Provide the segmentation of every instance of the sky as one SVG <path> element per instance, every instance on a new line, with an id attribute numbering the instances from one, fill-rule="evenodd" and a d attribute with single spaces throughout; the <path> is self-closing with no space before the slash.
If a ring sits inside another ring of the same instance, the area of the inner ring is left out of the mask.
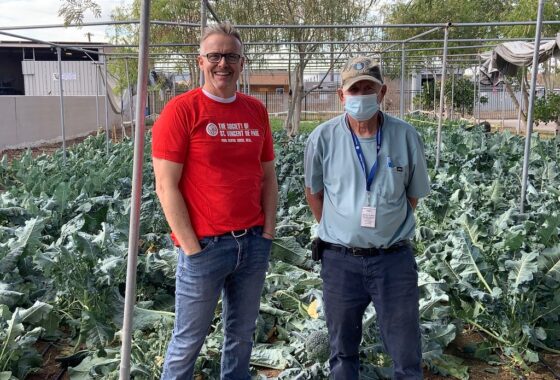
<path id="1" fill-rule="evenodd" d="M 62 4 L 62 0 L 0 0 L 0 27 L 38 25 L 63 24 L 63 18 L 58 16 L 58 10 Z M 91 37 L 91 42 L 104 42 L 108 41 L 107 33 L 112 30 L 106 26 L 99 27 L 66 28 L 46 29 L 16 30 L 3 30 L 7 32 L 37 39 L 48 41 L 54 41 L 61 42 L 66 41 L 77 42 L 88 41 L 87 33 L 94 33 Z M 102 13 L 101 18 L 94 18 L 91 12 L 87 12 L 84 18 L 84 22 L 88 22 L 111 21 L 110 13 L 115 7 L 130 4 L 131 0 L 95 0 L 101 7 Z M 0 41 L 10 41 L 15 39 L 13 38 L 0 34 Z"/>

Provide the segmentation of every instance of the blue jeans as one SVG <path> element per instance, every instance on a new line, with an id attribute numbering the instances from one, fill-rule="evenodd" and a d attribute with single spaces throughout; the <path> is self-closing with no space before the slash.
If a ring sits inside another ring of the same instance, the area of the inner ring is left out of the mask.
<path id="1" fill-rule="evenodd" d="M 359 347 L 362 337 L 362 319 L 366 308 L 372 301 L 377 313 L 377 320 L 385 349 L 393 361 L 393 378 L 397 380 L 422 379 L 421 358 L 422 359 L 419 320 L 419 296 L 417 268 L 412 247 L 406 245 L 397 251 L 371 257 L 359 257 L 326 248 L 323 253 L 321 275 L 323 282 L 323 294 L 327 325 L 330 338 L 331 355 L 329 361 L 332 378 L 336 380 L 353 380 L 359 378 Z"/>
<path id="2" fill-rule="evenodd" d="M 196 360 L 212 322 L 220 294 L 222 294 L 224 337 L 221 364 L 221 379 L 234 380 L 250 380 L 249 363 L 260 302 L 260 298 L 269 261 L 271 241 L 261 236 L 262 228 L 253 228 L 243 237 L 223 236 L 201 239 L 202 251 L 188 256 L 180 249 L 176 277 L 176 292 L 175 323 L 172 337 L 168 347 L 161 380 L 179 379 L 184 380 L 192 379 Z"/>

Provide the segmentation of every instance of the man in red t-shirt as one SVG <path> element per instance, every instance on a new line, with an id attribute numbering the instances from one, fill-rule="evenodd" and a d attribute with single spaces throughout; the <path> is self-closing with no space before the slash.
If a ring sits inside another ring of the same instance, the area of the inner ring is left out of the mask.
<path id="1" fill-rule="evenodd" d="M 198 63 L 206 81 L 202 87 L 176 97 L 168 103 L 154 126 L 152 152 L 157 194 L 172 232 L 172 238 L 179 249 L 176 283 L 175 328 L 167 351 L 161 379 L 192 379 L 196 360 L 211 324 L 219 297 L 222 292 L 224 336 L 221 365 L 222 379 L 250 379 L 249 366 L 253 335 L 272 242 L 274 237 L 278 187 L 275 173 L 273 145 L 267 110 L 259 101 L 236 91 L 236 84 L 244 63 L 242 42 L 238 32 L 228 22 L 207 27 L 201 41 Z"/>

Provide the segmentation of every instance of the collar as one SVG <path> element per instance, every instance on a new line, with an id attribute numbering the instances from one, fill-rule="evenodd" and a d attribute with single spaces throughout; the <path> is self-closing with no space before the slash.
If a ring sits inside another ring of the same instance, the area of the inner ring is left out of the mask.
<path id="1" fill-rule="evenodd" d="M 232 97 L 226 98 L 219 97 L 217 96 L 212 94 L 203 88 L 202 87 L 202 92 L 208 97 L 213 100 L 222 103 L 231 103 L 235 101 L 236 99 L 236 95 L 235 93 Z"/>

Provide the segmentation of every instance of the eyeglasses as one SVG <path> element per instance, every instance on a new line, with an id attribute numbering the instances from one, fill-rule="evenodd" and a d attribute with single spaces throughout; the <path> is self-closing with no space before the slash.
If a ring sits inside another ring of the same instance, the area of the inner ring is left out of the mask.
<path id="1" fill-rule="evenodd" d="M 226 62 L 230 64 L 234 64 L 238 63 L 241 57 L 241 55 L 234 53 L 228 53 L 224 54 L 220 53 L 209 53 L 204 55 L 210 63 L 218 63 L 221 61 L 222 57 L 224 57 Z"/>

